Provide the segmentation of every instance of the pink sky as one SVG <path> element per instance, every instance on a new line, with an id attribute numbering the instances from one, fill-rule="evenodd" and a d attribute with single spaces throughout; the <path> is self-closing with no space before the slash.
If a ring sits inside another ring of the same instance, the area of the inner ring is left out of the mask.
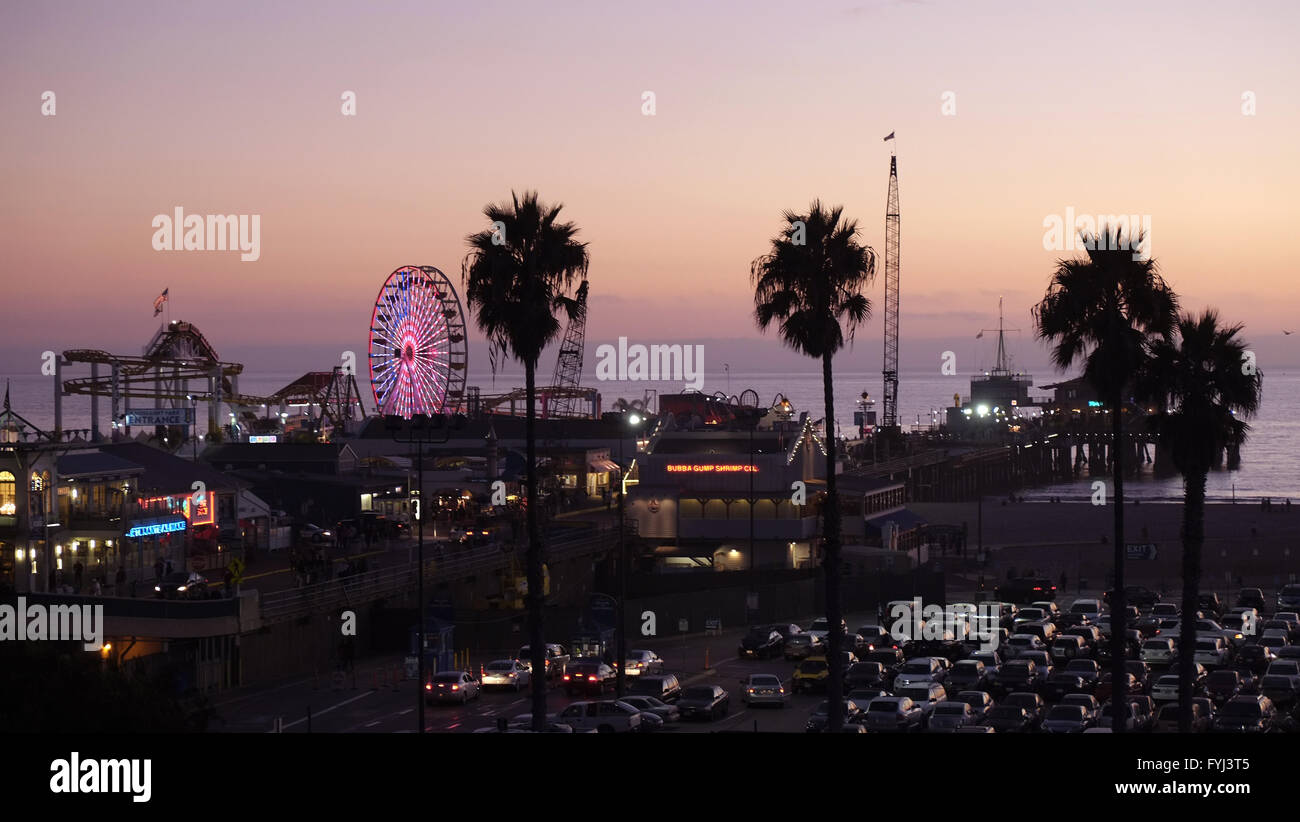
<path id="1" fill-rule="evenodd" d="M 483 228 L 482 205 L 533 187 L 579 225 L 592 253 L 590 339 L 691 340 L 755 336 L 748 271 L 789 208 L 802 209 L 814 198 L 843 204 L 881 255 L 890 131 L 897 131 L 902 205 L 902 329 L 905 338 L 967 336 L 995 319 L 998 295 L 1006 295 L 1008 324 L 1024 328 L 1060 253 L 1042 248 L 1044 217 L 1062 213 L 1151 215 L 1154 254 L 1189 309 L 1213 303 L 1257 340 L 1300 326 L 1293 246 L 1300 104 L 1295 4 L 1149 3 L 857 3 L 841 3 L 476 3 L 25 4 L 6 8 L 0 28 L 0 232 L 7 310 L 0 332 L 0 352 L 140 345 L 152 331 L 151 301 L 170 287 L 174 319 L 190 319 L 214 338 L 246 346 L 314 343 L 363 350 L 373 297 L 388 272 L 404 264 L 435 265 L 458 281 L 465 235 Z M 189 213 L 261 214 L 261 258 L 242 263 L 237 252 L 154 252 L 151 219 L 180 205 Z M 869 291 L 878 313 L 861 335 L 879 338 L 882 282 Z M 344 90 L 357 93 L 357 117 L 339 114 Z M 40 116 L 44 90 L 57 94 L 57 116 Z M 656 93 L 656 116 L 640 113 L 645 90 Z M 956 94 L 956 116 L 940 113 L 945 91 Z M 1256 94 L 1257 115 L 1242 116 L 1245 91 Z"/>

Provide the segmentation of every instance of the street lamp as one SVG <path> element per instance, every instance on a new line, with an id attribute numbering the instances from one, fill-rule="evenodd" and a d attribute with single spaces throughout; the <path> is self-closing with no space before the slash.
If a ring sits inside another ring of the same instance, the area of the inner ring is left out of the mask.
<path id="1" fill-rule="evenodd" d="M 442 436 L 430 436 L 430 416 L 423 414 L 416 414 L 403 425 L 403 419 L 396 415 L 385 415 L 385 427 L 391 434 L 394 442 L 417 445 L 417 486 L 419 495 L 419 505 L 417 521 L 418 548 L 417 597 L 418 606 L 417 627 L 417 701 L 418 733 L 425 734 L 425 628 L 427 608 L 424 598 L 424 577 L 425 573 L 423 527 L 425 510 L 423 494 L 423 445 L 431 443 L 446 443 L 450 437 L 450 427 L 442 413 L 433 417 L 433 429 L 442 429 Z M 464 417 L 456 415 L 455 427 L 463 427 Z M 398 434 L 404 427 L 408 436 L 402 438 Z M 282 418 L 286 416 L 282 411 Z"/>
<path id="2" fill-rule="evenodd" d="M 626 695 L 626 670 L 627 657 L 626 634 L 627 564 L 625 505 L 624 501 L 626 472 L 624 445 L 624 432 L 620 429 L 618 434 L 620 462 L 619 467 L 618 512 L 620 593 L 617 612 L 617 644 L 616 693 L 620 698 Z M 639 414 L 634 412 L 625 419 L 635 434 L 643 419 Z"/>

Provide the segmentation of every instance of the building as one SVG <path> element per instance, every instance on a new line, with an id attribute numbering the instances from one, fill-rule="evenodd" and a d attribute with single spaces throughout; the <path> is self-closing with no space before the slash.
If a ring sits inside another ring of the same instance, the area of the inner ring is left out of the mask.
<path id="1" fill-rule="evenodd" d="M 652 568 L 659 572 L 706 569 L 716 571 L 807 567 L 813 563 L 818 527 L 819 495 L 824 489 L 824 445 L 806 417 L 798 423 L 778 423 L 766 428 L 757 427 L 763 411 L 753 410 L 751 418 L 725 428 L 723 422 L 687 430 L 667 430 L 652 438 L 645 453 L 638 454 L 628 482 L 627 518 L 635 521 L 639 537 L 650 546 Z"/>

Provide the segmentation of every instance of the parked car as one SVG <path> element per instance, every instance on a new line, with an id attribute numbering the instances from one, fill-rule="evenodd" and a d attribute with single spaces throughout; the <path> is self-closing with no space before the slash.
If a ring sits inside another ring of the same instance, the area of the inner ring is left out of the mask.
<path id="1" fill-rule="evenodd" d="M 997 674 L 990 683 L 995 693 L 1005 694 L 1014 691 L 1036 691 L 1039 681 L 1037 667 L 1032 660 L 1014 659 L 1002 665 Z"/>
<path id="2" fill-rule="evenodd" d="M 1050 708 L 1041 725 L 1041 730 L 1046 733 L 1058 734 L 1081 733 L 1089 728 L 1092 724 L 1084 707 L 1080 705 L 1070 704 L 1059 704 Z"/>
<path id="3" fill-rule="evenodd" d="M 1175 642 L 1173 638 L 1165 636 L 1144 639 L 1140 652 L 1140 659 L 1152 665 L 1169 665 L 1175 658 Z"/>
<path id="4" fill-rule="evenodd" d="M 1300 693 L 1300 678 L 1292 676 L 1266 673 L 1260 680 L 1259 693 L 1268 698 L 1280 709 L 1287 709 L 1295 704 Z"/>
<path id="5" fill-rule="evenodd" d="M 617 676 L 612 666 L 596 661 L 577 661 L 569 664 L 562 678 L 566 695 L 570 696 L 593 693 L 599 695 L 615 686 Z"/>
<path id="6" fill-rule="evenodd" d="M 1256 645 L 1246 645 L 1239 650 L 1236 660 L 1236 666 L 1240 669 L 1246 670 L 1257 676 L 1262 675 L 1271 663 L 1278 658 L 1277 654 L 1266 646 Z"/>
<path id="7" fill-rule="evenodd" d="M 677 705 L 683 719 L 702 718 L 713 720 L 726 716 L 729 711 L 729 703 L 730 697 L 727 691 L 716 685 L 693 685 L 684 689 Z"/>
<path id="8" fill-rule="evenodd" d="M 1059 704 L 1066 705 L 1077 705 L 1084 708 L 1086 716 L 1090 724 L 1096 724 L 1100 717 L 1101 707 L 1095 696 L 1087 694 L 1072 694 L 1064 697 Z"/>
<path id="9" fill-rule="evenodd" d="M 887 689 L 892 687 L 893 677 L 888 674 L 883 666 L 878 662 L 867 661 L 855 663 L 845 672 L 845 686 L 846 690 L 865 688 L 876 688 Z"/>
<path id="10" fill-rule="evenodd" d="M 458 702 L 465 705 L 470 699 L 478 699 L 481 695 L 481 684 L 467 672 L 459 671 L 445 671 L 434 674 L 425 684 L 425 699 L 428 704 L 448 702 Z"/>
<path id="11" fill-rule="evenodd" d="M 1015 705 L 1024 709 L 1030 718 L 1033 727 L 1037 728 L 1044 715 L 1046 707 L 1044 700 L 1039 694 L 1027 692 L 1014 692 L 1006 696 L 999 704 Z"/>
<path id="12" fill-rule="evenodd" d="M 1277 709 L 1268 697 L 1261 695 L 1239 695 L 1229 700 L 1218 713 L 1213 724 L 1214 731 L 1228 733 L 1262 733 L 1272 729 L 1277 719 Z"/>
<path id="13" fill-rule="evenodd" d="M 867 707 L 867 717 L 864 723 L 868 730 L 887 732 L 907 732 L 920 730 L 924 716 L 924 711 L 907 696 L 889 696 L 876 698 Z"/>
<path id="14" fill-rule="evenodd" d="M 828 728 L 829 710 L 829 704 L 828 700 L 823 700 L 810 716 L 805 725 L 805 732 L 814 733 L 824 732 Z M 853 700 L 846 698 L 843 702 L 843 715 L 842 719 L 844 724 L 858 724 L 861 720 L 859 716 L 863 709 Z"/>
<path id="15" fill-rule="evenodd" d="M 786 640 L 779 631 L 771 628 L 756 628 L 750 630 L 740 641 L 738 652 L 739 658 L 754 658 L 761 659 L 778 657 L 784 653 Z"/>
<path id="16" fill-rule="evenodd" d="M 977 690 L 988 686 L 989 675 L 984 662 L 978 659 L 966 659 L 957 662 L 945 680 L 946 687 Z"/>
<path id="17" fill-rule="evenodd" d="M 1154 730 L 1161 733 L 1179 733 L 1179 715 L 1180 707 L 1177 702 L 1163 704 L 1160 708 Z M 1197 733 L 1206 732 L 1209 728 L 1210 719 L 1206 712 L 1204 706 L 1196 701 L 1192 703 L 1192 716 L 1191 731 Z"/>
<path id="18" fill-rule="evenodd" d="M 665 722 L 670 723 L 677 722 L 680 718 L 680 712 L 678 708 L 653 697 L 645 696 L 630 695 L 621 698 L 621 701 L 636 708 L 643 714 L 650 713 L 660 717 Z"/>
<path id="19" fill-rule="evenodd" d="M 792 688 L 796 693 L 806 692 L 825 687 L 826 680 L 829 676 L 829 666 L 825 657 L 811 657 L 802 661 L 796 669 L 792 679 Z"/>
<path id="20" fill-rule="evenodd" d="M 1040 689 L 1044 698 L 1050 701 L 1058 701 L 1071 694 L 1088 693 L 1091 689 L 1090 684 L 1077 674 L 1066 670 L 1057 670 L 1048 676 L 1041 684 Z"/>
<path id="21" fill-rule="evenodd" d="M 964 726 L 975 724 L 974 713 L 970 705 L 966 701 L 947 700 L 937 704 L 930 715 L 926 730 L 933 733 L 952 733 Z"/>
<path id="22" fill-rule="evenodd" d="M 811 656 L 819 656 L 824 653 L 825 645 L 821 637 L 811 633 L 805 632 L 787 637 L 784 644 L 783 655 L 786 660 L 798 660 L 807 658 Z"/>
<path id="23" fill-rule="evenodd" d="M 1006 704 L 998 704 L 992 708 L 985 719 L 984 724 L 999 733 L 1029 733 L 1033 728 L 1032 719 L 1024 709 L 1016 705 Z"/>
<path id="24" fill-rule="evenodd" d="M 1054 662 L 1062 665 L 1073 659 L 1084 657 L 1088 654 L 1088 645 L 1082 636 L 1073 635 L 1058 635 L 1053 639 L 1051 647 L 1051 656 Z"/>
<path id="25" fill-rule="evenodd" d="M 1276 602 L 1277 610 L 1300 611 L 1300 583 L 1290 583 L 1283 586 L 1279 591 L 1276 597 Z"/>
<path id="26" fill-rule="evenodd" d="M 1209 667 L 1222 667 L 1228 663 L 1228 645 L 1222 636 L 1213 636 L 1198 634 L 1195 645 L 1193 657 L 1195 662 Z"/>
<path id="27" fill-rule="evenodd" d="M 531 675 L 527 668 L 515 659 L 499 659 L 487 663 L 483 667 L 480 681 L 483 688 L 498 687 L 509 688 L 518 692 L 531 683 Z"/>
<path id="28" fill-rule="evenodd" d="M 1207 618 L 1216 619 L 1224 613 L 1224 607 L 1216 593 L 1201 593 L 1198 598 L 1199 605 L 1199 609 Z"/>
<path id="29" fill-rule="evenodd" d="M 1047 646 L 1038 635 L 1030 634 L 1022 634 L 1018 633 L 1012 635 L 1007 644 L 1007 654 L 1014 659 L 1027 651 L 1036 650 L 1047 650 Z"/>
<path id="30" fill-rule="evenodd" d="M 1247 688 L 1254 684 L 1254 676 L 1248 672 L 1231 669 L 1219 669 L 1208 674 L 1204 684 L 1204 692 L 1214 703 L 1223 703 L 1240 694 L 1244 693 Z"/>
<path id="31" fill-rule="evenodd" d="M 942 684 L 928 681 L 921 681 L 895 688 L 895 695 L 908 698 L 921 709 L 923 717 L 922 722 L 923 727 L 935 707 L 940 703 L 947 700 L 947 693 Z"/>
<path id="32" fill-rule="evenodd" d="M 1252 588 L 1242 588 L 1238 593 L 1236 600 L 1236 606 L 1242 606 L 1253 607 L 1261 611 L 1267 608 L 1267 603 L 1261 588 L 1250 587 Z"/>
<path id="33" fill-rule="evenodd" d="M 922 682 L 932 682 L 943 683 L 947 677 L 948 669 L 938 657 L 916 657 L 902 666 L 894 680 L 894 689 L 907 685 Z"/>
<path id="34" fill-rule="evenodd" d="M 788 696 L 781 679 L 775 675 L 767 674 L 752 674 L 745 679 L 740 680 L 741 688 L 741 700 L 743 704 L 752 707 L 758 705 L 775 705 L 779 708 L 786 708 Z"/>
<path id="35" fill-rule="evenodd" d="M 972 721 L 976 723 L 982 722 L 994 703 L 991 696 L 985 691 L 979 690 L 965 690 L 957 693 L 955 698 L 968 704 L 972 711 Z"/>
<path id="36" fill-rule="evenodd" d="M 640 731 L 643 720 L 643 712 L 636 707 L 620 700 L 576 701 L 558 713 L 557 721 L 572 726 L 575 731 L 595 730 L 604 733 L 624 733 Z"/>
<path id="37" fill-rule="evenodd" d="M 627 689 L 630 694 L 650 696 L 669 704 L 677 702 L 681 695 L 681 687 L 678 679 L 674 674 L 647 674 L 627 681 Z"/>

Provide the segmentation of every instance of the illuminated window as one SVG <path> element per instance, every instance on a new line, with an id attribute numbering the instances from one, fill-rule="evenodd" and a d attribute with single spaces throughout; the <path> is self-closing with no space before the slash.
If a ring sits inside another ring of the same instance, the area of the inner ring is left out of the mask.
<path id="1" fill-rule="evenodd" d="M 16 516 L 16 478 L 13 473 L 6 471 L 0 471 L 0 516 Z"/>

